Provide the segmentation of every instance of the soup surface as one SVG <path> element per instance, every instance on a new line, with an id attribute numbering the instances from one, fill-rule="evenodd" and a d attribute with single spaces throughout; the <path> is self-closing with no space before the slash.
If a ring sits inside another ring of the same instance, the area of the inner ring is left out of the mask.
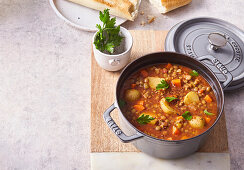
<path id="1" fill-rule="evenodd" d="M 162 139 L 169 140 L 182 140 L 196 136 L 207 130 L 215 121 L 217 117 L 217 102 L 213 91 L 207 81 L 196 71 L 184 66 L 169 63 L 167 64 L 163 64 L 151 66 L 143 69 L 130 76 L 124 83 L 120 96 L 119 104 L 122 111 L 128 120 L 139 130 L 151 136 Z"/>

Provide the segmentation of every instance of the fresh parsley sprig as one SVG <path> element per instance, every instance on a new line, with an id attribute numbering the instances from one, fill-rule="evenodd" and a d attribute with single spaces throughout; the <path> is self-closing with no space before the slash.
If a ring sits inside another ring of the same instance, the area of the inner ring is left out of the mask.
<path id="1" fill-rule="evenodd" d="M 165 97 L 165 100 L 168 102 L 170 102 L 179 98 L 174 97 Z"/>
<path id="2" fill-rule="evenodd" d="M 192 70 L 189 74 L 194 77 L 196 77 L 200 74 L 195 70 Z"/>
<path id="3" fill-rule="evenodd" d="M 187 120 L 191 120 L 192 118 L 192 116 L 189 111 L 186 111 L 186 112 L 182 114 L 182 117 Z"/>
<path id="4" fill-rule="evenodd" d="M 94 44 L 96 48 L 97 49 L 102 52 L 107 52 L 111 54 L 114 53 L 114 49 L 119 46 L 123 38 L 119 33 L 120 31 L 120 26 L 115 26 L 116 22 L 116 18 L 112 18 L 110 19 L 109 9 L 105 9 L 103 12 L 103 14 L 100 10 L 99 17 L 102 22 L 103 22 L 102 26 L 99 24 L 96 25 L 97 29 L 98 27 L 98 32 L 97 32 L 95 37 Z"/>
<path id="5" fill-rule="evenodd" d="M 206 115 L 210 115 L 210 116 L 215 114 L 209 112 L 206 110 L 204 110 L 204 112 Z"/>
<path id="6" fill-rule="evenodd" d="M 153 116 L 147 115 L 142 114 L 141 116 L 137 118 L 137 122 L 140 124 L 146 124 L 150 122 L 156 118 L 151 117 Z"/>
<path id="7" fill-rule="evenodd" d="M 163 80 L 160 82 L 161 83 L 156 86 L 156 90 L 165 89 L 169 88 L 169 84 L 164 80 Z"/>

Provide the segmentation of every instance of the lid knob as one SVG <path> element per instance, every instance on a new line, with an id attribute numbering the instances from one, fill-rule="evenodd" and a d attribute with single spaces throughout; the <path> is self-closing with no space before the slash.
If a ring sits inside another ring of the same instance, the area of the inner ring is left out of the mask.
<path id="1" fill-rule="evenodd" d="M 210 48 L 215 51 L 219 49 L 220 48 L 225 46 L 227 42 L 227 40 L 226 36 L 220 33 L 210 33 L 208 36 L 208 40 L 210 44 Z"/>

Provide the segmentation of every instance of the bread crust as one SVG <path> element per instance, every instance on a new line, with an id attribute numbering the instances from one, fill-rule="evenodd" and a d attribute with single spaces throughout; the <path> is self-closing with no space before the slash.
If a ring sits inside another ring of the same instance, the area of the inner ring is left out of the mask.
<path id="1" fill-rule="evenodd" d="M 152 4 L 158 9 L 160 13 L 166 13 L 170 11 L 185 5 L 189 4 L 192 0 L 149 0 L 151 4 Z"/>
<path id="2" fill-rule="evenodd" d="M 165 13 L 166 12 L 168 12 L 182 6 L 189 4 L 192 0 L 161 0 L 162 7 L 163 5 L 166 9 Z"/>
<path id="3" fill-rule="evenodd" d="M 110 9 L 110 14 L 133 21 L 137 15 L 138 11 L 139 3 L 140 5 L 140 0 L 67 0 L 69 1 L 97 10 L 102 11 L 107 8 Z"/>

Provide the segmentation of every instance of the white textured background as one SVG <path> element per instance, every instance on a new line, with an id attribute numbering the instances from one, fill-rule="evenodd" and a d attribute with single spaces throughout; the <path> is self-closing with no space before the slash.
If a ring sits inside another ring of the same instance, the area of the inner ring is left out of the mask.
<path id="1" fill-rule="evenodd" d="M 90 46 L 92 33 L 88 33 L 71 27 L 58 18 L 52 10 L 47 0 L 0 0 L 0 169 L 75 169 L 90 170 L 89 151 L 90 91 Z M 156 9 L 150 6 L 147 0 L 143 0 L 141 10 L 145 11 L 145 16 L 139 16 L 135 22 L 126 22 L 123 26 L 129 29 L 146 29 L 167 30 L 181 20 L 199 16 L 209 16 L 224 19 L 244 29 L 244 0 L 195 0 L 189 5 L 169 13 L 164 16 L 157 13 Z M 231 155 L 231 169 L 244 169 L 244 124 L 244 90 L 240 90 L 226 94 L 226 114 L 228 133 L 228 138 Z M 157 15 L 156 22 L 141 28 L 140 23 L 145 18 L 147 14 Z"/>

